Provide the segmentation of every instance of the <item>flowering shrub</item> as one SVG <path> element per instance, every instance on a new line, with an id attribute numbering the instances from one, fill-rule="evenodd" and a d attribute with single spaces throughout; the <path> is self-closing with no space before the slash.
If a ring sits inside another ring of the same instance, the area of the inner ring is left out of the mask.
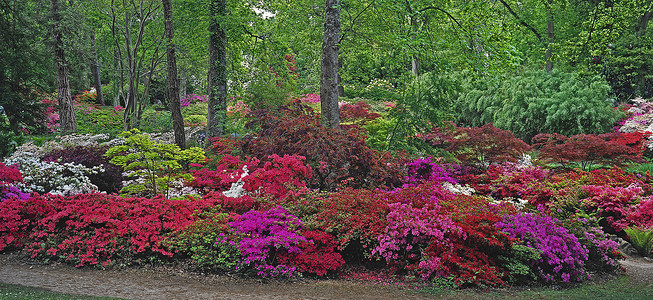
<path id="1" fill-rule="evenodd" d="M 92 183 L 87 175 L 92 174 L 96 174 L 104 171 L 102 165 L 89 168 L 79 164 L 71 163 L 43 162 L 34 157 L 19 157 L 5 160 L 5 164 L 17 166 L 23 176 L 23 183 L 16 184 L 18 188 L 25 192 L 30 192 L 49 193 L 63 195 L 71 195 L 90 192 L 97 191 L 97 187 Z"/>
<path id="2" fill-rule="evenodd" d="M 320 95 L 316 94 L 307 94 L 299 100 L 303 103 L 320 103 Z"/>
<path id="3" fill-rule="evenodd" d="M 34 228 L 43 217 L 52 213 L 53 211 L 51 203 L 43 197 L 35 193 L 24 200 L 16 198 L 9 198 L 4 201 L 0 202 L 0 252 L 12 247 L 19 248 L 23 247 L 25 243 L 29 242 L 28 237 Z"/>
<path id="4" fill-rule="evenodd" d="M 94 193 L 65 197 L 55 195 L 44 197 L 34 194 L 28 200 L 20 201 L 13 199 L 0 203 L 0 210 L 10 222 L 1 222 L 0 228 L 1 236 L 5 237 L 0 249 L 4 249 L 10 242 L 17 246 L 24 244 L 31 256 L 71 262 L 79 266 L 99 264 L 107 265 L 120 258 L 125 263 L 136 263 L 154 255 L 172 256 L 173 252 L 167 250 L 160 244 L 166 234 L 183 228 L 193 223 L 195 213 L 215 204 L 207 201 L 195 200 L 167 200 L 161 197 L 151 199 L 143 198 L 124 198 Z"/>
<path id="5" fill-rule="evenodd" d="M 90 91 L 88 90 L 81 91 L 79 94 L 76 95 L 74 100 L 77 102 L 88 103 L 88 104 L 95 103 L 97 97 L 97 93 L 94 89 Z"/>
<path id="6" fill-rule="evenodd" d="M 582 200 L 582 205 L 585 210 L 598 212 L 598 216 L 605 219 L 603 223 L 605 229 L 612 233 L 619 232 L 629 225 L 625 222 L 629 207 L 642 192 L 642 188 L 635 186 L 625 187 L 627 188 L 605 186 L 587 185 L 582 188 L 589 196 Z"/>
<path id="7" fill-rule="evenodd" d="M 13 197 L 16 197 L 21 200 L 26 200 L 29 196 L 29 194 L 23 193 L 15 184 L 24 182 L 23 181 L 22 175 L 18 169 L 13 167 L 9 167 L 0 162 L 0 202 Z"/>
<path id="8" fill-rule="evenodd" d="M 346 188 L 336 192 L 330 193 L 322 198 L 322 210 L 314 216 L 314 220 L 317 226 L 326 232 L 331 234 L 336 238 L 338 245 L 338 250 L 344 250 L 349 246 L 356 246 L 361 248 L 352 249 L 353 252 L 358 253 L 364 252 L 365 255 L 369 255 L 372 248 L 376 245 L 378 236 L 384 231 L 387 224 L 386 217 L 388 211 L 387 200 L 384 196 L 385 193 L 381 191 L 362 189 Z M 361 259 L 363 258 L 351 256 L 352 259 Z"/>
<path id="9" fill-rule="evenodd" d="M 539 278 L 548 282 L 553 281 L 560 281 L 564 282 L 577 281 L 581 281 L 589 276 L 584 269 L 585 263 L 588 259 L 588 251 L 584 246 L 580 244 L 577 238 L 566 229 L 558 225 L 558 221 L 550 217 L 527 213 L 522 213 L 513 215 L 505 215 L 502 221 L 497 222 L 496 226 L 513 238 L 519 239 L 522 245 L 535 249 L 541 252 L 541 259 L 531 262 L 531 267 L 538 273 Z"/>
<path id="10" fill-rule="evenodd" d="M 282 264 L 295 266 L 304 274 L 313 274 L 319 276 L 324 276 L 330 271 L 335 271 L 345 263 L 340 253 L 336 252 L 337 243 L 332 235 L 319 230 L 313 230 L 309 231 L 305 231 L 303 236 L 308 241 L 299 243 L 303 253 L 295 255 L 280 254 L 277 259 Z"/>
<path id="11" fill-rule="evenodd" d="M 229 223 L 234 233 L 245 235 L 239 242 L 239 249 L 243 255 L 242 264 L 251 266 L 257 271 L 257 275 L 264 277 L 269 277 L 286 276 L 291 277 L 295 275 L 296 268 L 294 267 L 279 263 L 276 258 L 278 254 L 297 255 L 302 253 L 300 243 L 308 241 L 301 234 L 303 227 L 302 222 L 296 217 L 290 214 L 280 206 L 263 212 L 254 211 L 250 211 L 240 216 L 233 221 Z M 224 243 L 229 241 L 221 238 L 218 242 Z"/>
<path id="12" fill-rule="evenodd" d="M 59 121 L 60 117 L 58 111 L 58 102 L 56 99 L 52 99 L 47 98 L 40 101 L 45 107 L 46 118 L 45 122 L 45 126 L 49 132 L 54 132 L 58 130 L 60 126 Z"/>
<path id="13" fill-rule="evenodd" d="M 89 168 L 96 166 L 102 166 L 104 171 L 97 173 L 88 175 L 89 180 L 98 187 L 98 190 L 111 193 L 119 191 L 122 185 L 122 170 L 114 164 L 109 162 L 109 159 L 104 155 L 108 148 L 108 146 L 90 145 L 88 146 L 78 146 L 59 150 L 55 150 L 47 154 L 43 157 L 43 161 L 48 162 L 71 163 L 79 164 Z"/>
<path id="14" fill-rule="evenodd" d="M 455 183 L 459 182 L 454 178 L 452 178 L 449 172 L 441 167 L 437 164 L 431 162 L 431 157 L 423 159 L 417 159 L 407 165 L 407 172 L 408 176 L 404 179 L 405 184 L 410 184 L 414 185 L 425 181 L 444 182 Z"/>
<path id="15" fill-rule="evenodd" d="M 454 224 L 450 217 L 443 213 L 437 198 L 433 197 L 429 205 L 417 209 L 410 203 L 406 204 L 397 202 L 389 204 L 389 212 L 386 218 L 388 224 L 383 233 L 378 238 L 379 245 L 372 251 L 384 258 L 388 264 L 402 270 L 415 270 L 419 267 L 424 270 L 422 274 L 425 279 L 430 278 L 432 274 L 436 272 L 436 277 L 447 276 L 442 271 L 444 262 L 437 255 L 424 260 L 424 250 L 431 243 L 440 243 L 446 245 L 450 244 L 450 235 L 464 235 L 462 229 Z"/>

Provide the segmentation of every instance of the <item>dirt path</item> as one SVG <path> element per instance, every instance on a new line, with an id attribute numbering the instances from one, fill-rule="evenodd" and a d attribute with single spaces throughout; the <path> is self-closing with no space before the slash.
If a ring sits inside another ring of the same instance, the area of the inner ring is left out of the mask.
<path id="1" fill-rule="evenodd" d="M 78 269 L 63 265 L 32 265 L 21 262 L 11 255 L 0 255 L 0 282 L 45 288 L 49 290 L 62 293 L 135 299 L 423 299 L 427 297 L 396 286 L 388 286 L 340 280 L 303 280 L 296 282 L 280 282 L 262 283 L 256 280 L 247 280 L 225 276 L 205 276 L 176 272 L 160 272 L 149 270 L 106 271 L 90 269 Z M 630 257 L 622 263 L 627 269 L 626 274 L 636 282 L 653 284 L 653 260 Z"/>
<path id="2" fill-rule="evenodd" d="M 408 290 L 403 290 L 399 287 L 334 280 L 305 280 L 289 283 L 283 282 L 261 283 L 256 280 L 246 280 L 221 276 L 210 277 L 179 273 L 175 274 L 143 270 L 113 271 L 105 271 L 89 269 L 79 269 L 62 265 L 31 265 L 22 263 L 7 255 L 0 255 L 0 282 L 28 286 L 39 287 L 62 293 L 135 299 L 420 299 L 425 298 Z"/>

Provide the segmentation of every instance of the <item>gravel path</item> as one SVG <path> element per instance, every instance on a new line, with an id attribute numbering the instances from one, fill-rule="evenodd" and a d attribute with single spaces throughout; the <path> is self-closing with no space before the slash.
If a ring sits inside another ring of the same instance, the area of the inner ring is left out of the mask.
<path id="1" fill-rule="evenodd" d="M 366 284 L 341 280 L 303 280 L 296 282 L 278 282 L 262 283 L 257 280 L 247 280 L 222 276 L 204 276 L 182 273 L 157 272 L 146 270 L 106 271 L 91 269 L 78 269 L 64 265 L 30 265 L 19 261 L 10 255 L 0 255 L 0 282 L 28 286 L 38 287 L 61 293 L 136 299 L 427 299 L 422 296 L 408 290 L 404 290 L 396 286 L 387 286 L 375 284 Z"/>
<path id="2" fill-rule="evenodd" d="M 79 269 L 64 265 L 32 265 L 21 262 L 13 255 L 0 255 L 0 282 L 44 288 L 55 292 L 85 295 L 115 297 L 133 299 L 362 299 L 427 299 L 423 296 L 397 286 L 389 286 L 339 280 L 303 280 L 296 282 L 274 282 L 262 283 L 257 280 L 249 280 L 224 276 L 207 276 L 178 272 L 166 272 L 147 270 L 111 270 Z M 653 260 L 641 258 L 629 257 L 623 264 L 626 268 L 626 275 L 631 277 L 634 283 L 653 283 Z"/>

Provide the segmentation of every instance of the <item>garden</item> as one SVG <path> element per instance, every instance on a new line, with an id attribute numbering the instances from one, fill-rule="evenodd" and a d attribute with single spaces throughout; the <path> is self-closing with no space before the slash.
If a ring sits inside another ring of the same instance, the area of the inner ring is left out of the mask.
<path id="1" fill-rule="evenodd" d="M 461 127 L 448 123 L 415 137 L 443 155 L 429 156 L 379 150 L 367 146 L 364 127 L 385 117 L 363 102 L 341 106 L 344 129 L 328 129 L 320 125 L 309 96 L 293 100 L 275 110 L 248 112 L 247 128 L 256 127 L 255 134 L 212 139 L 208 148 L 192 147 L 182 150 L 163 135 L 133 129 L 119 133 L 112 139 L 108 133 L 60 136 L 41 143 L 27 142 L 1 163 L 0 250 L 4 252 L 21 251 L 35 261 L 62 262 L 79 267 L 117 268 L 186 261 L 191 270 L 263 278 L 325 277 L 332 278 L 398 278 L 402 281 L 444 283 L 457 287 L 502 287 L 539 282 L 545 284 L 568 284 L 585 281 L 597 275 L 622 271 L 620 243 L 630 242 L 640 256 L 650 256 L 653 238 L 653 178 L 646 168 L 650 131 L 631 131 L 641 117 L 653 112 L 653 105 L 643 100 L 614 110 L 624 116 L 615 132 L 602 134 L 536 134 L 531 145 L 490 123 L 480 127 Z M 91 115 L 85 109 L 108 111 L 79 103 L 79 111 Z M 188 105 L 205 105 L 200 96 Z M 93 128 L 111 128 L 109 122 Z"/>
<path id="2" fill-rule="evenodd" d="M 611 278 L 617 286 L 633 259 L 646 262 L 653 257 L 653 86 L 651 82 L 653 35 L 647 28 L 653 9 L 648 1 L 509 1 L 486 3 L 408 1 L 405 6 L 389 1 L 340 2 L 282 1 L 144 1 L 43 2 L 0 1 L 0 99 L 0 256 L 39 265 L 65 265 L 84 270 L 117 271 L 168 268 L 187 273 L 290 284 L 307 280 L 381 282 L 427 290 L 470 291 L 537 287 L 578 288 Z"/>

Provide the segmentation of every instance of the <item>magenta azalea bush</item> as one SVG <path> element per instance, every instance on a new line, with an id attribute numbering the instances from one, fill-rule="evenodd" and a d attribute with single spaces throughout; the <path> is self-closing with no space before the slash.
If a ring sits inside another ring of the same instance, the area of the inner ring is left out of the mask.
<path id="1" fill-rule="evenodd" d="M 306 242 L 306 238 L 302 236 L 303 225 L 301 221 L 281 207 L 274 208 L 263 212 L 255 211 L 250 211 L 242 215 L 232 222 L 229 223 L 235 233 L 246 236 L 239 242 L 239 249 L 243 256 L 243 264 L 253 267 L 257 271 L 257 275 L 264 277 L 271 277 L 284 276 L 291 277 L 295 275 L 296 269 L 295 267 L 282 264 L 277 264 L 276 257 L 279 253 L 298 254 L 302 253 L 299 243 Z M 218 241 L 222 243 L 230 241 L 222 239 Z"/>
<path id="2" fill-rule="evenodd" d="M 585 271 L 584 265 L 588 258 L 588 252 L 587 248 L 580 244 L 577 238 L 566 229 L 558 225 L 558 221 L 550 217 L 529 213 L 521 213 L 513 215 L 507 215 L 495 225 L 514 238 L 519 239 L 521 244 L 537 250 L 541 253 L 541 259 L 531 262 L 533 267 L 539 275 L 540 279 L 550 282 L 555 281 L 567 282 L 574 281 L 581 281 L 590 277 Z"/>

